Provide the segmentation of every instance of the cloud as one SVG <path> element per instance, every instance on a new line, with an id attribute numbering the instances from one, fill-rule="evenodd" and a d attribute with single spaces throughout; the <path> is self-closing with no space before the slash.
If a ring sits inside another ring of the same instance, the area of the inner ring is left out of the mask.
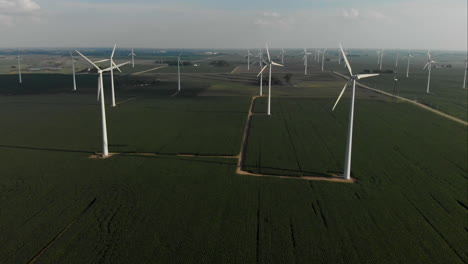
<path id="1" fill-rule="evenodd" d="M 0 14 L 7 14 L 11 15 L 18 14 L 30 14 L 35 12 L 39 10 L 40 6 L 35 2 L 31 0 L 0 0 Z"/>
<path id="2" fill-rule="evenodd" d="M 360 15 L 359 10 L 358 10 L 354 8 L 349 8 L 351 9 L 343 9 L 342 12 L 343 17 L 347 19 L 358 19 Z"/>
<path id="3" fill-rule="evenodd" d="M 277 12 L 269 11 L 263 11 L 265 12 L 258 13 L 253 21 L 253 24 L 258 26 L 269 27 L 278 27 L 284 30 L 285 30 L 291 27 L 293 23 L 293 19 L 282 15 Z"/>

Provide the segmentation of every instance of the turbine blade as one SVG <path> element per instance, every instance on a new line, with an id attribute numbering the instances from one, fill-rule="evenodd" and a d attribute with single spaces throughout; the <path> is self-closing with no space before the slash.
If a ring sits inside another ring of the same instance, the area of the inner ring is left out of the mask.
<path id="1" fill-rule="evenodd" d="M 92 61 L 82 54 L 77 50 L 75 50 L 78 54 L 91 64 L 97 69 L 100 70 L 100 68 L 94 63 Z"/>
<path id="2" fill-rule="evenodd" d="M 112 61 L 112 64 L 117 67 L 115 68 L 120 72 L 122 73 L 121 69 L 118 67 L 114 61 Z"/>
<path id="3" fill-rule="evenodd" d="M 93 63 L 100 63 L 109 61 L 109 59 L 104 59 L 102 60 L 96 61 Z"/>
<path id="4" fill-rule="evenodd" d="M 342 44 L 339 44 L 342 54 L 346 64 L 348 70 L 351 76 L 353 75 L 351 66 L 350 65 L 345 52 L 344 51 L 342 46 L 340 45 Z"/>
<path id="5" fill-rule="evenodd" d="M 270 53 L 269 52 L 268 45 L 266 42 L 266 48 L 268 59 L 268 61 L 271 61 Z"/>
<path id="6" fill-rule="evenodd" d="M 428 67 L 429 63 L 428 61 L 423 68 L 424 71 L 427 67 Z"/>
<path id="7" fill-rule="evenodd" d="M 277 63 L 273 61 L 270 63 L 276 66 L 284 67 L 284 65 Z"/>
<path id="8" fill-rule="evenodd" d="M 107 68 L 101 71 L 104 72 L 109 71 L 113 69 L 115 69 L 119 67 L 123 66 L 130 63 L 130 61 L 117 65 Z"/>
<path id="9" fill-rule="evenodd" d="M 358 79 L 362 79 L 376 76 L 380 75 L 378 74 L 358 74 Z"/>
<path id="10" fill-rule="evenodd" d="M 345 89 L 346 90 L 348 83 L 349 85 L 350 80 L 348 80 L 343 88 L 340 93 L 332 109 L 333 112 L 341 98 L 344 93 Z"/>
<path id="11" fill-rule="evenodd" d="M 261 70 L 257 76 L 258 78 L 269 65 L 268 64 L 264 66 Z"/>
<path id="12" fill-rule="evenodd" d="M 114 56 L 116 48 L 116 44 L 115 44 L 110 58 L 112 59 Z"/>

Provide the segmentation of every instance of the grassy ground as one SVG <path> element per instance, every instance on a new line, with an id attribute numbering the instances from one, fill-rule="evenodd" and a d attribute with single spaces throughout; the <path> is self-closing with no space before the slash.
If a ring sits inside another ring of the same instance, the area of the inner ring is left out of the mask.
<path id="1" fill-rule="evenodd" d="M 184 75 L 183 92 L 172 98 L 176 85 L 173 75 L 119 76 L 117 87 L 118 102 L 133 98 L 115 108 L 107 107 L 110 150 L 130 153 L 105 159 L 89 159 L 92 153 L 100 150 L 100 110 L 96 98 L 96 75 L 79 76 L 79 92 L 70 92 L 70 75 L 26 75 L 25 80 L 37 80 L 22 87 L 16 85 L 14 76 L 0 76 L 0 160 L 0 263 L 94 263 L 293 263 L 464 263 L 468 261 L 466 215 L 467 211 L 466 182 L 467 168 L 466 127 L 405 103 L 397 103 L 369 91 L 358 89 L 352 174 L 359 181 L 349 184 L 235 175 L 237 159 L 228 159 L 163 156 L 144 157 L 132 156 L 131 152 L 186 153 L 238 155 L 251 97 L 259 92 L 252 75 L 242 72 L 238 74 L 207 74 L 202 77 Z M 246 155 L 246 169 L 256 172 L 296 176 L 306 174 L 327 174 L 342 171 L 349 103 L 349 93 L 333 113 L 331 106 L 343 84 L 341 79 L 329 73 L 320 73 L 312 65 L 310 77 L 299 74 L 300 66 L 289 65 L 294 73 L 292 84 L 273 87 L 272 116 L 264 116 L 266 98 L 256 99 Z M 106 103 L 110 91 L 106 77 Z"/>

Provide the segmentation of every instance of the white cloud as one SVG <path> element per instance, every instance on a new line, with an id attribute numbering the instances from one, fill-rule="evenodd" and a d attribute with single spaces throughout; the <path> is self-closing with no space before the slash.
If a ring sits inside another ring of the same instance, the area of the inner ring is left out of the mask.
<path id="1" fill-rule="evenodd" d="M 23 14 L 34 13 L 34 12 L 39 10 L 40 6 L 35 2 L 31 0 L 0 0 L 0 14 Z"/>
<path id="2" fill-rule="evenodd" d="M 358 10 L 354 8 L 349 8 L 351 9 L 343 9 L 342 12 L 344 18 L 351 19 L 358 19 L 360 14 L 359 15 L 359 10 Z"/>

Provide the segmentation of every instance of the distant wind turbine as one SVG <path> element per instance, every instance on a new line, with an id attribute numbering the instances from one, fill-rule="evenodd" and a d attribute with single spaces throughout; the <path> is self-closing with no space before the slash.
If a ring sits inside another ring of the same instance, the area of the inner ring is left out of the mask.
<path id="1" fill-rule="evenodd" d="M 251 54 L 249 49 L 247 49 L 247 59 L 248 71 L 250 71 L 250 56 L 254 55 L 252 54 Z"/>
<path id="2" fill-rule="evenodd" d="M 463 85 L 463 89 L 466 89 L 466 80 L 467 76 L 468 62 L 468 56 L 466 60 L 465 58 L 465 63 L 464 76 Z"/>
<path id="3" fill-rule="evenodd" d="M 285 51 L 283 47 L 280 53 L 281 59 L 281 64 L 285 65 L 284 64 L 284 57 Z"/>
<path id="4" fill-rule="evenodd" d="M 399 67 L 398 66 L 399 54 L 399 49 L 396 50 L 396 55 L 395 68 Z"/>
<path id="5" fill-rule="evenodd" d="M 261 47 L 260 50 L 260 51 L 258 55 L 257 56 L 259 59 L 259 63 L 260 69 L 263 69 L 263 51 Z M 262 96 L 263 94 L 263 72 L 260 72 L 260 88 L 259 95 Z"/>
<path id="6" fill-rule="evenodd" d="M 181 85 L 180 70 L 180 66 L 182 65 L 183 67 L 183 65 L 180 59 L 181 54 L 179 54 L 177 62 L 178 72 L 178 90 L 180 93 L 181 89 Z"/>
<path id="7" fill-rule="evenodd" d="M 73 91 L 74 91 L 78 90 L 76 88 L 76 80 L 75 65 L 75 59 L 72 53 L 72 51 L 69 51 L 72 61 L 72 65 L 73 77 Z"/>
<path id="8" fill-rule="evenodd" d="M 257 77 L 261 75 L 264 70 L 269 66 L 269 83 L 268 98 L 267 111 L 267 115 L 271 115 L 271 97 L 272 71 L 272 67 L 274 66 L 272 65 L 284 67 L 283 66 L 282 64 L 279 64 L 271 60 L 271 58 L 268 47 L 268 44 L 266 44 L 266 49 L 268 58 L 268 62 L 265 62 L 266 65 L 262 68 L 260 72 L 257 76 Z"/>
<path id="9" fill-rule="evenodd" d="M 339 55 L 339 66 L 341 63 L 341 53 L 342 52 L 338 51 Z"/>
<path id="10" fill-rule="evenodd" d="M 134 57 L 137 55 L 134 53 L 134 49 L 132 47 L 131 53 L 127 56 L 131 56 L 132 68 L 134 68 Z"/>
<path id="11" fill-rule="evenodd" d="M 324 69 L 325 55 L 325 54 L 327 50 L 327 48 L 325 48 L 322 53 L 322 69 L 321 69 L 323 73 Z"/>
<path id="12" fill-rule="evenodd" d="M 413 56 L 412 56 L 410 51 L 408 51 L 408 54 L 407 67 L 406 77 L 408 78 L 409 76 L 410 60 Z"/>
<path id="13" fill-rule="evenodd" d="M 105 105 L 105 101 L 103 85 L 103 72 L 106 72 L 127 64 L 131 63 L 129 62 L 103 69 L 99 68 L 96 64 L 89 59 L 78 51 L 76 50 L 77 53 L 97 69 L 98 71 L 99 76 L 98 81 L 98 95 L 101 94 L 101 107 L 102 129 L 103 151 L 103 157 L 105 157 L 109 155 L 108 149 L 107 128 L 106 120 Z"/>
<path id="14" fill-rule="evenodd" d="M 348 70 L 350 74 L 350 76 L 344 87 L 340 93 L 337 100 L 334 105 L 332 110 L 333 112 L 341 98 L 350 82 L 352 82 L 352 92 L 350 113 L 349 122 L 348 134 L 345 161 L 345 165 L 344 178 L 349 181 L 351 177 L 351 158 L 352 150 L 353 128 L 354 110 L 355 96 L 355 92 L 356 80 L 362 79 L 379 75 L 380 74 L 358 74 L 354 75 L 346 55 L 340 43 L 340 48 Z"/>
<path id="15" fill-rule="evenodd" d="M 19 79 L 19 83 L 22 84 L 22 77 L 21 70 L 20 57 L 20 53 L 18 49 L 17 62 L 18 60 L 18 69 Z"/>
<path id="16" fill-rule="evenodd" d="M 432 64 L 436 62 L 431 59 L 430 49 L 429 51 L 428 49 L 427 56 L 427 61 L 423 69 L 424 71 L 427 67 L 428 73 L 428 80 L 426 93 L 429 93 L 430 91 L 430 84 L 431 72 Z"/>
<path id="17" fill-rule="evenodd" d="M 381 72 L 382 70 L 383 59 L 384 53 L 384 48 L 382 48 L 382 50 L 380 52 L 380 68 L 379 66 Z"/>
<path id="18" fill-rule="evenodd" d="M 381 50 L 378 50 L 376 51 L 377 55 L 377 65 L 381 65 L 380 64 Z"/>
<path id="19" fill-rule="evenodd" d="M 305 75 L 307 75 L 308 61 L 308 55 L 309 55 L 312 53 L 308 53 L 306 48 L 304 48 L 304 54 L 303 58 L 305 69 Z"/>
<path id="20" fill-rule="evenodd" d="M 394 97 L 393 98 L 395 102 L 396 100 L 396 96 L 399 96 L 399 83 L 397 78 L 395 77 L 397 76 L 393 76 L 394 83 L 394 87 L 393 92 Z"/>
<path id="21" fill-rule="evenodd" d="M 117 66 L 116 65 L 113 59 L 115 52 L 116 48 L 116 44 L 115 43 L 110 59 L 110 64 L 111 84 L 112 102 L 112 107 L 115 107 L 116 105 L 115 98 L 114 81 L 114 77 L 113 66 Z M 116 69 L 120 72 L 122 72 L 119 67 L 116 67 Z"/>

